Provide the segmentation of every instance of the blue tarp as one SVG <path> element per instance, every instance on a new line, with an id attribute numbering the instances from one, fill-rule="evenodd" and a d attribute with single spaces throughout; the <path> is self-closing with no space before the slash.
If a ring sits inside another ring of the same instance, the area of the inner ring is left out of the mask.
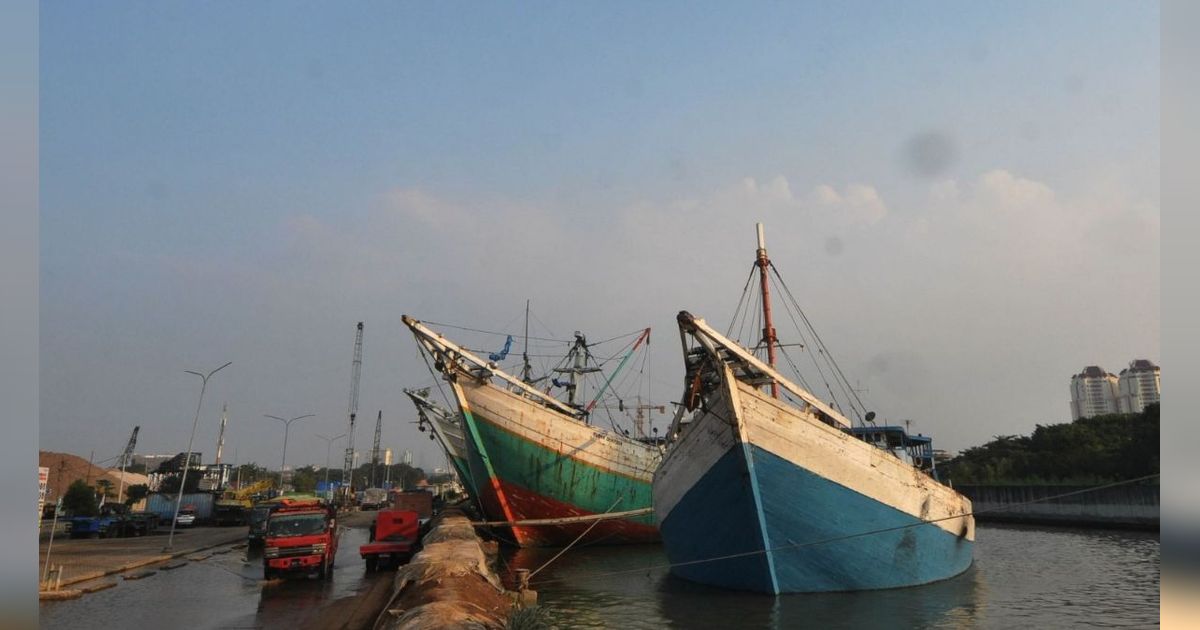
<path id="1" fill-rule="evenodd" d="M 501 361 L 505 359 L 511 348 L 514 336 L 508 335 L 503 348 L 500 352 L 489 354 L 489 360 L 494 361 Z"/>

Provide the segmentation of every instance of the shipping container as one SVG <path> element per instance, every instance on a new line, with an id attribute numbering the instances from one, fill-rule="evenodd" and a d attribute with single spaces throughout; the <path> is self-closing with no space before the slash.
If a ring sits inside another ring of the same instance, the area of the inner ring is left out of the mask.
<path id="1" fill-rule="evenodd" d="M 175 514 L 177 494 L 153 493 L 146 498 L 146 511 L 158 514 L 168 526 Z M 182 495 L 181 508 L 190 506 L 195 510 L 196 518 L 200 521 L 209 521 L 213 515 L 214 497 L 213 493 L 190 493 Z"/>

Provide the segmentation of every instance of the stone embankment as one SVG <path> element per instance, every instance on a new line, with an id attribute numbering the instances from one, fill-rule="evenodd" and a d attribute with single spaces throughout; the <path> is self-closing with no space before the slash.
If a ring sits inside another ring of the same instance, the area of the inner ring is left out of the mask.
<path id="1" fill-rule="evenodd" d="M 513 599 L 504 590 L 498 577 L 491 567 L 482 544 L 469 520 L 457 511 L 448 511 L 440 515 L 423 541 L 423 549 L 406 565 L 400 568 L 395 578 L 393 595 L 378 619 L 375 628 L 416 630 L 440 628 L 502 628 L 513 606 Z"/>
<path id="2" fill-rule="evenodd" d="M 1002 522 L 1089 527 L 1101 527 L 1157 530 L 1159 526 L 1159 485 L 1125 485 L 1092 490 L 1085 486 L 1056 486 L 1010 485 L 1001 486 L 963 485 L 955 488 L 971 499 L 977 520 L 981 522 Z"/>

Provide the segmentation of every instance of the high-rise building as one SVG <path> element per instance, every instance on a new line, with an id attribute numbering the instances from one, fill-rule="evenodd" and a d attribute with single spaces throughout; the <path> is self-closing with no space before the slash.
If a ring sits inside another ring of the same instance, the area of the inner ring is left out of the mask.
<path id="1" fill-rule="evenodd" d="M 1160 402 L 1160 368 L 1148 360 L 1138 359 L 1130 362 L 1129 367 L 1121 371 L 1118 380 L 1118 408 L 1121 413 L 1140 413 L 1147 405 Z"/>
<path id="2" fill-rule="evenodd" d="M 1118 377 L 1097 366 L 1087 366 L 1081 373 L 1071 376 L 1071 405 L 1072 420 L 1100 415 L 1118 413 Z"/>

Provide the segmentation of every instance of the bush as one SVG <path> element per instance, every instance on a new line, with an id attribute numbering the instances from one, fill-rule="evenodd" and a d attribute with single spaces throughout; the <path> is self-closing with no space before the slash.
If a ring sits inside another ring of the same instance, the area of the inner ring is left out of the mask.
<path id="1" fill-rule="evenodd" d="M 98 502 L 94 489 L 82 480 L 75 480 L 63 495 L 63 508 L 66 513 L 73 516 L 94 516 L 98 514 Z"/>

